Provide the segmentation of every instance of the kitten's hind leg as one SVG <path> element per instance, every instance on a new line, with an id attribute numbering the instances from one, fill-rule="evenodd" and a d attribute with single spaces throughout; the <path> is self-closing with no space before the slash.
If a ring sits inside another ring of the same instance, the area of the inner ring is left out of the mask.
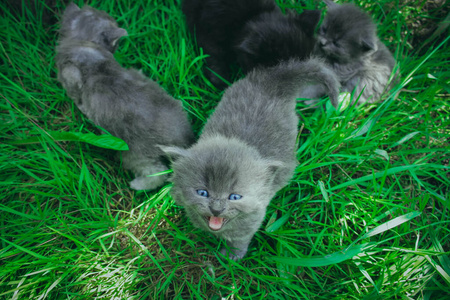
<path id="1" fill-rule="evenodd" d="M 81 96 L 82 92 L 81 93 L 82 87 L 82 77 L 81 72 L 75 65 L 69 64 L 62 68 L 62 69 L 58 74 L 58 78 L 62 83 L 63 86 L 66 90 L 68 95 L 72 98 L 75 103 L 79 108 L 79 109 L 83 111 L 82 106 Z"/>
<path id="2" fill-rule="evenodd" d="M 138 176 L 130 182 L 130 187 L 135 190 L 151 190 L 156 188 L 164 184 L 168 177 L 168 174 L 154 175 L 155 174 L 168 170 L 166 166 L 160 163 L 159 164 L 151 165 L 147 166 L 140 171 L 141 176 Z"/>
<path id="3" fill-rule="evenodd" d="M 154 175 L 155 174 L 168 170 L 167 166 L 163 164 L 159 158 L 137 157 L 131 153 L 123 153 L 123 160 L 124 168 L 128 169 L 134 172 L 136 178 L 130 182 L 130 187 L 135 190 L 150 190 L 155 189 L 160 186 L 164 184 L 168 177 L 168 174 Z"/>

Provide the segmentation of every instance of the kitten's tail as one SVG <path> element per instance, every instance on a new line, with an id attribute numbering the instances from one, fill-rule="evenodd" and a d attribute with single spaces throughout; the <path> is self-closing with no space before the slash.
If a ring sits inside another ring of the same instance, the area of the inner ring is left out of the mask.
<path id="1" fill-rule="evenodd" d="M 257 70 L 252 72 L 247 75 L 248 79 L 256 84 L 267 93 L 277 98 L 290 98 L 294 97 L 303 98 L 314 98 L 322 96 L 324 94 L 328 95 L 334 107 L 338 107 L 338 99 L 340 84 L 334 71 L 325 64 L 323 60 L 315 57 L 301 61 L 296 59 L 292 59 L 288 61 L 282 62 L 273 67 Z"/>

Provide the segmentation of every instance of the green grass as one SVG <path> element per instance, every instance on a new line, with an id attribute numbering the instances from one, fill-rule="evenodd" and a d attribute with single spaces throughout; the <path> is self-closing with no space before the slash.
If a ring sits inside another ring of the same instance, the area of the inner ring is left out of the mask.
<path id="1" fill-rule="evenodd" d="M 81 114 L 57 81 L 54 56 L 58 25 L 42 24 L 43 10 L 40 1 L 34 15 L 26 8 L 19 17 L 12 14 L 2 1 L 0 5 L 0 64 L 0 299 L 245 299 L 450 299 L 450 85 L 448 26 L 443 36 L 430 40 L 422 47 L 413 44 L 415 20 L 420 17 L 432 20 L 421 1 L 383 1 L 361 3 L 379 23 L 380 37 L 395 54 L 401 69 L 402 81 L 387 94 L 385 102 L 340 112 L 304 109 L 299 103 L 298 111 L 303 120 L 299 126 L 298 149 L 299 164 L 291 183 L 279 192 L 269 207 L 265 221 L 253 240 L 247 256 L 239 262 L 228 261 L 218 254 L 222 242 L 191 226 L 182 208 L 175 205 L 170 195 L 170 183 L 156 192 L 136 192 L 127 187 L 133 176 L 122 168 L 115 151 L 94 145 L 84 140 L 100 130 Z M 92 1 L 89 5 L 109 12 L 130 35 L 122 40 L 116 58 L 123 66 L 138 68 L 183 102 L 197 134 L 222 96 L 205 78 L 202 72 L 203 56 L 187 33 L 178 1 Z M 297 6 L 286 0 L 279 2 L 286 8 Z M 113 139 L 99 142 L 107 146 L 118 142 Z M 58 2 L 56 10 L 61 11 L 65 6 Z M 306 1 L 309 9 L 317 2 Z"/>

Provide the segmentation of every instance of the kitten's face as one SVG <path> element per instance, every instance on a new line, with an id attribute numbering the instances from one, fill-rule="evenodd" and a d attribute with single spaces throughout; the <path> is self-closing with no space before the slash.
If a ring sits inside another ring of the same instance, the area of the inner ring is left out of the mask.
<path id="1" fill-rule="evenodd" d="M 376 49 L 376 33 L 375 26 L 369 16 L 355 6 L 350 4 L 342 5 L 332 4 L 329 8 L 326 16 L 322 24 L 319 29 L 316 49 L 322 55 L 326 56 L 329 60 L 340 63 L 346 63 L 365 56 Z"/>
<path id="2" fill-rule="evenodd" d="M 290 12 L 286 16 L 278 12 L 263 14 L 258 19 L 248 23 L 244 28 L 240 42 L 236 49 L 239 63 L 246 73 L 258 66 L 262 66 L 267 67 L 276 65 L 278 63 L 295 57 L 301 59 L 309 56 L 313 49 L 315 43 L 314 30 L 320 19 L 320 11 L 316 10 L 309 10 L 299 14 Z"/>
<path id="3" fill-rule="evenodd" d="M 72 2 L 66 9 L 63 15 L 61 25 L 61 33 L 63 38 L 67 38 L 93 42 L 105 48 L 113 54 L 116 49 L 120 38 L 127 35 L 126 29 L 119 28 L 115 20 L 104 12 L 85 6 L 81 9 Z"/>
<path id="4" fill-rule="evenodd" d="M 193 146 L 174 162 L 173 167 L 174 172 L 172 193 L 177 203 L 184 207 L 190 219 L 195 226 L 214 233 L 221 233 L 238 228 L 240 223 L 250 220 L 255 216 L 265 212 L 267 206 L 275 192 L 270 188 L 274 173 L 275 164 L 262 159 L 257 152 L 240 142 L 222 138 L 208 140 Z"/>

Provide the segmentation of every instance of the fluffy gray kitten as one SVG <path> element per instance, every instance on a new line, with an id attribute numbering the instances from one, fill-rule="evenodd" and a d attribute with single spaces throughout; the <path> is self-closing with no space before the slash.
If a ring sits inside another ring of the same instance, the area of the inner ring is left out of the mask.
<path id="1" fill-rule="evenodd" d="M 344 91 L 351 92 L 356 89 L 353 97 L 354 101 L 359 98 L 357 105 L 367 102 L 372 103 L 378 100 L 388 86 L 390 77 L 395 65 L 395 60 L 385 45 L 378 39 L 376 31 L 376 26 L 370 17 L 353 4 L 344 4 L 340 5 L 328 0 L 323 1 L 328 5 L 328 11 L 323 22 L 318 31 L 318 38 L 314 53 L 319 56 L 324 57 L 329 65 L 335 72 L 339 79 Z"/>
<path id="2" fill-rule="evenodd" d="M 61 37 L 57 48 L 56 63 L 58 70 L 58 79 L 76 105 L 88 118 L 114 135 L 124 140 L 129 145 L 129 151 L 123 152 L 123 167 L 134 172 L 136 178 L 130 183 L 130 187 L 137 190 L 153 189 L 163 184 L 168 175 L 146 177 L 168 169 L 164 162 L 164 154 L 157 145 L 171 145 L 181 147 L 189 146 L 193 140 L 193 133 L 180 101 L 174 99 L 156 83 L 147 78 L 137 70 L 122 68 L 116 61 L 113 56 L 119 38 L 127 34 L 125 30 L 117 27 L 116 22 L 104 12 L 85 6 L 81 9 L 72 3 L 67 8 L 62 18 Z"/>
<path id="3" fill-rule="evenodd" d="M 288 183 L 297 164 L 296 157 L 296 144 L 298 120 L 296 112 L 296 98 L 308 86 L 319 84 L 335 101 L 338 95 L 339 84 L 333 72 L 319 59 L 310 59 L 303 62 L 291 60 L 270 68 L 253 70 L 243 79 L 235 83 L 226 90 L 221 101 L 209 119 L 197 143 L 188 149 L 182 149 L 174 147 L 163 147 L 164 151 L 174 159 L 173 168 L 173 183 L 172 194 L 177 204 L 184 206 L 187 214 L 194 225 L 226 240 L 229 247 L 233 249 L 229 256 L 233 259 L 240 259 L 246 254 L 249 243 L 263 221 L 268 204 L 278 190 Z M 222 249 L 223 255 L 227 251 Z"/>

